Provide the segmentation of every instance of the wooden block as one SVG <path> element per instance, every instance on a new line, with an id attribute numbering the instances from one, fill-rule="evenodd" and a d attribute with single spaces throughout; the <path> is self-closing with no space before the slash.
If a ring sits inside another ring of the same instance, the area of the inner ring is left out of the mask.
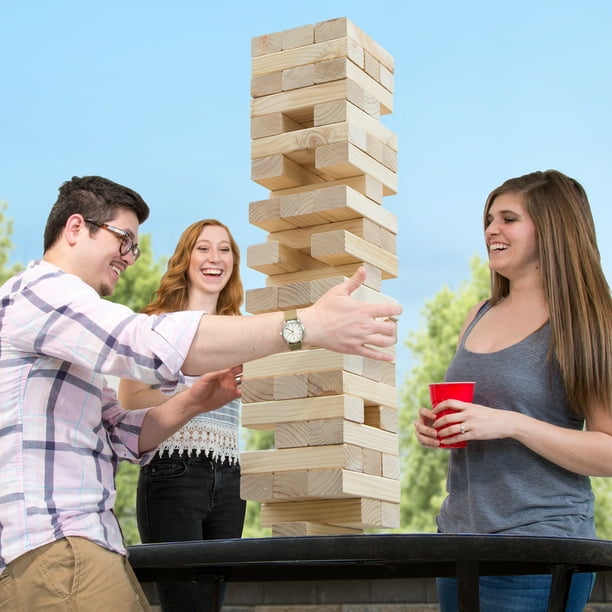
<path id="1" fill-rule="evenodd" d="M 292 374 L 283 376 L 276 376 L 273 378 L 272 393 L 271 399 L 276 401 L 281 400 L 287 400 L 306 397 L 309 387 L 309 379 L 307 374 Z"/>
<path id="2" fill-rule="evenodd" d="M 270 232 L 291 229 L 295 227 L 292 223 L 283 219 L 280 210 L 280 198 L 271 198 L 269 199 L 256 201 L 249 203 L 249 222 L 254 225 Z"/>
<path id="3" fill-rule="evenodd" d="M 306 447 L 309 446 L 309 421 L 303 421 L 290 424 L 277 424 L 274 428 L 274 449 Z"/>
<path id="4" fill-rule="evenodd" d="M 385 406 L 380 406 L 372 405 L 365 408 L 365 413 L 364 421 L 367 425 L 393 433 L 397 433 L 399 431 L 398 418 L 398 409 Z"/>
<path id="5" fill-rule="evenodd" d="M 380 83 L 381 77 L 381 64 L 379 60 L 373 55 L 367 51 L 364 51 L 364 65 L 363 67 L 366 73 L 375 80 Z"/>
<path id="6" fill-rule="evenodd" d="M 368 175 L 358 175 L 360 176 L 348 177 L 331 181 L 326 181 L 326 187 L 334 187 L 341 186 L 350 188 L 375 203 L 382 204 L 383 200 L 383 186 L 379 181 Z M 314 184 L 272 191 L 270 197 L 274 198 L 321 189 L 321 184 Z"/>
<path id="7" fill-rule="evenodd" d="M 344 276 L 351 277 L 361 266 L 361 264 L 350 264 L 342 266 L 329 266 L 322 268 L 291 273 L 269 276 L 266 280 L 266 286 L 278 286 L 295 283 L 340 276 Z M 367 278 L 363 285 L 379 292 L 381 288 L 381 275 L 380 270 L 366 263 L 363 267 L 366 269 Z"/>
<path id="8" fill-rule="evenodd" d="M 321 186 L 319 189 L 280 197 L 278 213 L 284 220 L 293 224 L 297 227 L 302 227 L 363 217 L 369 219 L 380 226 L 392 232 L 397 233 L 397 216 L 380 206 L 347 185 L 341 184 L 333 186 Z M 317 149 L 317 155 L 319 150 L 329 148 L 325 146 Z M 286 227 L 281 229 L 291 229 Z"/>
<path id="9" fill-rule="evenodd" d="M 275 190 L 306 184 L 324 183 L 326 179 L 306 169 L 297 163 L 281 154 L 258 158 L 252 160 L 251 169 L 251 179 L 269 190 Z"/>
<path id="10" fill-rule="evenodd" d="M 400 480 L 400 461 L 399 456 L 382 453 L 382 477 L 388 478 L 396 480 Z"/>
<path id="11" fill-rule="evenodd" d="M 241 413 L 241 426 L 247 428 L 269 430 L 282 423 L 297 423 L 312 420 L 328 418 L 341 418 L 357 422 L 364 422 L 364 400 L 354 396 L 342 395 L 295 399 L 282 402 L 269 401 L 267 402 L 243 403 Z"/>
<path id="12" fill-rule="evenodd" d="M 309 497 L 315 498 L 338 499 L 349 497 L 359 497 L 379 500 L 394 503 L 400 503 L 400 480 L 394 480 L 375 475 L 345 470 L 311 470 L 307 472 L 308 480 L 307 492 Z"/>
<path id="13" fill-rule="evenodd" d="M 259 499 L 273 499 L 273 473 L 260 473 L 258 474 L 250 474 L 245 476 L 241 476 L 240 485 L 240 495 L 242 499 L 256 501 Z"/>
<path id="14" fill-rule="evenodd" d="M 344 370 L 358 374 L 362 372 L 366 358 L 356 355 L 347 355 L 319 348 L 306 350 L 281 353 L 275 354 L 245 363 L 243 369 L 243 378 L 245 382 L 253 379 L 329 370 Z"/>
<path id="15" fill-rule="evenodd" d="M 361 448 L 353 448 L 349 445 L 331 445 L 325 446 L 272 449 L 242 452 L 240 456 L 241 474 L 291 472 L 302 471 L 306 465 L 310 469 L 331 469 L 335 468 L 351 470 L 361 472 L 363 467 L 363 453 Z"/>
<path id="16" fill-rule="evenodd" d="M 343 122 L 359 125 L 367 134 L 375 138 L 394 151 L 398 151 L 398 136 L 381 122 L 347 100 L 337 100 L 315 105 L 313 109 L 313 126 L 318 127 L 324 125 Z"/>
<path id="17" fill-rule="evenodd" d="M 378 381 L 391 386 L 397 386 L 396 368 L 395 364 L 371 359 L 364 360 L 364 362 L 361 374 L 367 378 Z"/>
<path id="18" fill-rule="evenodd" d="M 251 314 L 275 311 L 280 308 L 279 293 L 279 287 L 268 287 L 266 288 L 259 288 L 247 290 L 245 293 L 245 310 Z"/>
<path id="19" fill-rule="evenodd" d="M 355 57 L 357 67 L 363 54 L 359 47 L 352 44 L 348 36 L 333 40 L 329 40 L 288 49 L 272 54 L 253 56 L 251 63 L 251 75 L 256 76 L 306 65 L 334 58 L 346 58 Z"/>
<path id="20" fill-rule="evenodd" d="M 346 534 L 357 535 L 365 533 L 362 529 L 329 525 L 322 523 L 298 522 L 285 522 L 283 523 L 276 523 L 272 525 L 272 536 L 279 537 L 319 536 L 330 535 L 341 535 Z"/>
<path id="21" fill-rule="evenodd" d="M 337 100 L 348 100 L 366 112 L 375 117 L 380 116 L 380 105 L 376 98 L 364 90 L 362 86 L 348 78 L 319 84 L 311 86 L 251 99 L 251 118 L 275 112 L 283 112 L 299 123 L 311 118 L 314 105 Z M 306 108 L 308 112 L 299 113 Z"/>
<path id="22" fill-rule="evenodd" d="M 383 194 L 388 195 L 397 193 L 397 174 L 386 167 L 363 151 L 348 142 L 320 146 L 315 150 L 315 165 L 317 170 L 321 172 L 323 176 L 335 179 L 362 174 L 368 174 L 373 176 L 383 184 Z"/>
<path id="23" fill-rule="evenodd" d="M 369 499 L 349 499 L 285 502 L 262 504 L 261 511 L 261 523 L 265 528 L 277 523 L 290 522 L 310 522 L 359 528 L 366 528 L 388 527 L 383 522 L 383 502 Z M 394 518 L 386 507 L 386 516 L 390 519 Z M 390 506 L 399 504 L 384 504 Z"/>
<path id="24" fill-rule="evenodd" d="M 393 72 L 388 70 L 386 67 L 381 65 L 380 70 L 380 81 L 381 85 L 391 92 L 395 91 L 394 90 L 394 76 Z"/>
<path id="25" fill-rule="evenodd" d="M 362 48 L 375 58 L 390 71 L 394 72 L 394 61 L 393 56 L 350 20 L 345 17 L 315 23 L 314 34 L 315 43 L 317 43 L 347 36 L 358 43 Z"/>
<path id="26" fill-rule="evenodd" d="M 335 266 L 358 262 L 367 262 L 381 270 L 383 279 L 396 278 L 398 273 L 398 257 L 386 251 L 380 247 L 372 244 L 344 229 L 312 235 L 310 254 L 314 258 L 320 260 L 329 265 Z"/>
<path id="27" fill-rule="evenodd" d="M 314 75 L 314 84 L 324 83 L 336 80 L 347 78 L 346 61 L 344 58 L 336 58 L 317 62 L 313 65 Z"/>
<path id="28" fill-rule="evenodd" d="M 252 140 L 251 147 L 251 159 L 279 155 L 284 155 L 301 164 L 314 162 L 314 150 L 323 145 L 344 142 L 350 142 L 366 151 L 368 141 L 366 131 L 358 125 L 343 122 L 320 127 L 302 129 Z M 309 151 L 308 156 L 304 151 Z"/>
<path id="29" fill-rule="evenodd" d="M 278 242 L 270 242 L 254 245 L 250 245 L 247 250 L 247 263 L 249 267 L 253 269 L 269 275 L 282 274 L 289 272 L 318 269 L 322 267 L 321 262 L 313 258 L 301 251 L 290 248 Z"/>
<path id="30" fill-rule="evenodd" d="M 309 374 L 308 383 L 308 395 L 316 397 L 322 395 L 345 393 L 364 398 L 366 405 L 385 405 L 396 408 L 398 404 L 397 393 L 395 387 L 367 379 L 361 376 L 341 370 L 332 370 L 321 372 L 313 372 Z"/>
<path id="31" fill-rule="evenodd" d="M 273 474 L 273 499 L 270 501 L 284 501 L 292 499 L 308 499 L 308 473 L 305 471 L 300 471 L 296 472 L 281 472 Z M 255 501 L 269 501 L 256 499 Z"/>
<path id="32" fill-rule="evenodd" d="M 255 57 L 271 53 L 276 53 L 282 50 L 283 33 L 281 32 L 274 33 L 253 37 L 251 41 L 251 55 Z"/>
<path id="33" fill-rule="evenodd" d="M 251 97 L 259 97 L 283 91 L 283 75 L 282 71 L 278 71 L 253 77 L 251 78 Z"/>
<path id="34" fill-rule="evenodd" d="M 314 25 L 306 25 L 286 30 L 282 33 L 282 49 L 284 50 L 291 49 L 308 45 L 312 45 L 314 42 Z"/>
<path id="35" fill-rule="evenodd" d="M 241 400 L 246 403 L 251 403 L 273 401 L 273 378 L 268 378 L 266 379 L 252 379 L 254 380 L 243 379 L 242 386 L 242 393 Z"/>
<path id="36" fill-rule="evenodd" d="M 395 236 L 372 221 L 364 218 L 357 218 L 344 221 L 328 222 L 323 224 L 271 232 L 268 236 L 269 240 L 279 242 L 289 247 L 310 252 L 311 246 L 311 241 L 313 234 L 320 234 L 342 230 L 349 232 L 378 247 L 392 253 L 396 253 L 396 243 Z"/>
<path id="37" fill-rule="evenodd" d="M 315 84 L 315 70 L 313 64 L 306 64 L 306 65 L 289 68 L 282 70 L 282 90 L 286 91 L 310 86 Z M 272 91 L 269 93 L 277 93 Z"/>
<path id="38" fill-rule="evenodd" d="M 295 121 L 282 112 L 276 112 L 251 118 L 251 138 L 256 139 L 301 129 L 308 126 L 300 124 Z"/>
<path id="39" fill-rule="evenodd" d="M 380 507 L 381 515 L 381 522 L 385 527 L 392 528 L 400 528 L 400 504 L 389 503 L 387 502 L 382 502 Z"/>
<path id="40" fill-rule="evenodd" d="M 382 477 L 382 452 L 373 449 L 365 448 L 363 450 L 364 474 Z"/>
<path id="41" fill-rule="evenodd" d="M 366 135 L 366 141 L 365 152 L 393 172 L 397 173 L 397 152 L 386 145 L 380 140 L 375 137 L 370 135 Z"/>

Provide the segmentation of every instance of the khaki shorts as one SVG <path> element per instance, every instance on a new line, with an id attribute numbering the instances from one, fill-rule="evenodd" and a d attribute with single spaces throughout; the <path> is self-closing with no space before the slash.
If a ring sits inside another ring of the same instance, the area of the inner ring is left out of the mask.
<path id="1" fill-rule="evenodd" d="M 31 612 L 41 610 L 48 612 L 70 611 L 77 612 L 151 612 L 151 607 L 133 571 L 126 558 L 84 538 L 70 536 L 31 551 L 12 561 L 0 576 L 0 612 Z"/>

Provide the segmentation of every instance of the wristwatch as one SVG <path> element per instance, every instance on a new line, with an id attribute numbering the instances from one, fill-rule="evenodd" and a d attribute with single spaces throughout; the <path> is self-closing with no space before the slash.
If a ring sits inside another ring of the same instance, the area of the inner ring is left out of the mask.
<path id="1" fill-rule="evenodd" d="M 302 322 L 298 319 L 296 309 L 285 311 L 284 316 L 285 320 L 281 332 L 281 336 L 287 344 L 290 350 L 298 350 L 302 348 L 302 342 L 304 338 L 305 332 Z"/>

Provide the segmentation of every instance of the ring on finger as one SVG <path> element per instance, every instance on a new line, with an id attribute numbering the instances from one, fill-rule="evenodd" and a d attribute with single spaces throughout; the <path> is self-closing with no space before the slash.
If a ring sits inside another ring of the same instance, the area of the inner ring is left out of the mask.
<path id="1" fill-rule="evenodd" d="M 460 432 L 462 435 L 465 434 L 465 430 L 464 425 L 462 422 L 460 425 Z"/>

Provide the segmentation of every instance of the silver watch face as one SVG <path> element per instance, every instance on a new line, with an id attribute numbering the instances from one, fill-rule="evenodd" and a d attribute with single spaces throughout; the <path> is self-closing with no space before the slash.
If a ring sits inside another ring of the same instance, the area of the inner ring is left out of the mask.
<path id="1" fill-rule="evenodd" d="M 285 322 L 282 333 L 283 338 L 287 343 L 291 344 L 300 343 L 303 339 L 303 326 L 299 321 L 295 320 L 290 320 Z"/>

